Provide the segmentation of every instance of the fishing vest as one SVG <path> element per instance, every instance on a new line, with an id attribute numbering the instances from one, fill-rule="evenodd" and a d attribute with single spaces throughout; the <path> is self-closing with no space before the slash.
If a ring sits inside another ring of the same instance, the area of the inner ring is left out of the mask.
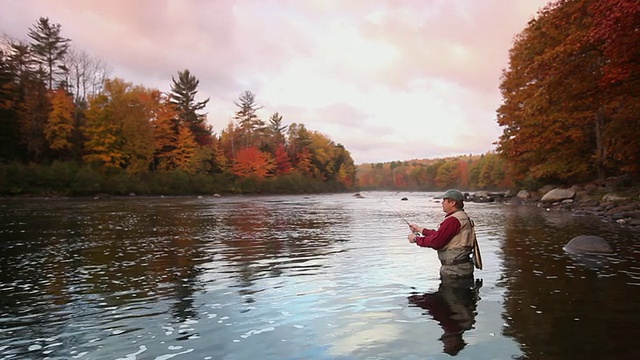
<path id="1" fill-rule="evenodd" d="M 447 276 L 460 277 L 472 275 L 474 268 L 471 258 L 475 238 L 473 225 L 471 220 L 463 210 L 458 210 L 448 216 L 454 217 L 461 223 L 460 231 L 443 247 L 437 251 L 438 257 L 441 263 L 440 272 L 442 276 Z"/>

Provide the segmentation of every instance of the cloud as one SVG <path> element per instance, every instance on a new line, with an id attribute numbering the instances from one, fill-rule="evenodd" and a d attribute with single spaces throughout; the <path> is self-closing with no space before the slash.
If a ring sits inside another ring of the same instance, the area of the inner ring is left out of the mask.
<path id="1" fill-rule="evenodd" d="M 320 131 L 350 151 L 356 163 L 414 159 L 484 152 L 491 150 L 500 133 L 494 116 L 501 100 L 498 88 L 501 70 L 507 67 L 508 53 L 513 38 L 546 2 L 542 0 L 459 0 L 391 1 L 371 0 L 331 1 L 175 0 L 95 1 L 73 0 L 6 0 L 0 18 L 0 30 L 14 37 L 25 39 L 29 28 L 42 16 L 62 25 L 62 35 L 71 39 L 73 45 L 112 67 L 113 75 L 134 83 L 169 92 L 172 76 L 187 68 L 199 79 L 201 100 L 209 97 L 208 118 L 216 132 L 223 130 L 232 119 L 237 98 L 245 90 L 252 91 L 262 108 L 260 115 L 266 120 L 274 111 L 282 114 L 285 123 L 303 123 L 310 130 Z"/>

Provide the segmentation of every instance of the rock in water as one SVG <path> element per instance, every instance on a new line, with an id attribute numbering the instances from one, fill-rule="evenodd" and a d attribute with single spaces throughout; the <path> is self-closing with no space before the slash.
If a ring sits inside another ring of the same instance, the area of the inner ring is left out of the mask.
<path id="1" fill-rule="evenodd" d="M 602 254 L 613 253 L 613 250 L 606 240 L 601 237 L 597 236 L 585 235 L 575 237 L 567 243 L 563 248 L 566 252 L 576 254 Z"/>
<path id="2" fill-rule="evenodd" d="M 555 188 L 548 192 L 539 200 L 543 203 L 552 203 L 561 201 L 569 199 L 574 199 L 576 194 L 574 190 L 570 189 L 565 189 Z"/>

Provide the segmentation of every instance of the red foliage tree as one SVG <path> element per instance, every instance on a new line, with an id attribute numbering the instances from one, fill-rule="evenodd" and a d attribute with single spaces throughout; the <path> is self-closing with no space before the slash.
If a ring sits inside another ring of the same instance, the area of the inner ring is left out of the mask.
<path id="1" fill-rule="evenodd" d="M 276 175 L 285 174 L 289 173 L 292 170 L 293 166 L 290 159 L 287 151 L 284 145 L 280 145 L 276 150 L 275 155 L 275 169 Z"/>
<path id="2" fill-rule="evenodd" d="M 232 168 L 232 172 L 236 175 L 242 177 L 254 177 L 260 179 L 267 177 L 273 167 L 272 162 L 268 155 L 262 152 L 255 147 L 248 147 L 239 150 L 235 159 L 235 162 Z"/>

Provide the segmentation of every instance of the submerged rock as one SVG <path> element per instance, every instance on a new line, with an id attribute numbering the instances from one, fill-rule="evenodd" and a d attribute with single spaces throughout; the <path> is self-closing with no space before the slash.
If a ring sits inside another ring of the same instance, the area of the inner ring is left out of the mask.
<path id="1" fill-rule="evenodd" d="M 566 244 L 563 248 L 566 252 L 573 254 L 604 254 L 613 253 L 613 250 L 606 240 L 599 236 L 583 235 L 579 236 L 575 237 Z"/>
<path id="2" fill-rule="evenodd" d="M 489 192 L 485 191 L 479 191 L 477 192 L 471 196 L 471 200 L 474 202 L 481 203 L 492 202 L 496 199 Z"/>

